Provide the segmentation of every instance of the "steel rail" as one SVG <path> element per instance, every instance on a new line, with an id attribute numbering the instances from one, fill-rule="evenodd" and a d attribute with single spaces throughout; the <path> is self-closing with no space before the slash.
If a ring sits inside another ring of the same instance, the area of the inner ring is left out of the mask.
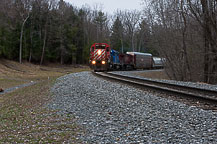
<path id="1" fill-rule="evenodd" d="M 95 75 L 111 79 L 116 80 L 127 83 L 132 84 L 138 86 L 146 87 L 152 89 L 158 90 L 171 93 L 179 94 L 192 97 L 209 100 L 209 101 L 211 100 L 213 102 L 217 102 L 217 91 L 205 89 L 193 87 L 186 86 L 174 84 L 163 82 L 156 81 L 139 78 L 135 78 L 135 77 L 118 74 L 110 73 L 96 72 Z"/>

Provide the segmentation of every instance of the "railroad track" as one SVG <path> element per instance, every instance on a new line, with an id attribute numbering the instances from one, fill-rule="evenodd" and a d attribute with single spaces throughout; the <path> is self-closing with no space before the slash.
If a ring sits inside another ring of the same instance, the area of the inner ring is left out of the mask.
<path id="1" fill-rule="evenodd" d="M 217 103 L 217 91 L 199 88 L 193 87 L 184 86 L 180 85 L 173 84 L 162 82 L 144 79 L 137 78 L 128 76 L 123 76 L 125 75 L 111 73 L 99 72 L 95 72 L 94 75 L 115 80 L 137 86 L 143 87 L 160 91 L 167 92 L 179 95 L 183 95 L 185 96 L 192 97 L 200 99 L 206 100 Z"/>

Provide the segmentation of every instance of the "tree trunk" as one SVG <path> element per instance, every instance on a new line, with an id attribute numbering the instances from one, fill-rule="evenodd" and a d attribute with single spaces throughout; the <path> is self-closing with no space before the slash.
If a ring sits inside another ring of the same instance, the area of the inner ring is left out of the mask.
<path id="1" fill-rule="evenodd" d="M 205 83 L 209 83 L 210 79 L 210 64 L 209 66 L 210 60 L 209 48 L 210 44 L 209 41 L 209 37 L 208 35 L 210 30 L 209 29 L 209 14 L 208 9 L 207 0 L 201 0 L 202 7 L 203 13 L 203 23 L 204 39 L 204 81 Z"/>
<path id="2" fill-rule="evenodd" d="M 29 59 L 30 64 L 31 63 L 32 57 L 32 48 L 30 48 Z"/>
<path id="3" fill-rule="evenodd" d="M 131 40 L 131 44 L 133 52 L 135 51 L 134 46 L 134 32 L 132 32 Z"/>
<path id="4" fill-rule="evenodd" d="M 42 54 L 40 64 L 41 66 L 43 63 L 44 57 L 46 44 L 47 34 L 47 28 L 45 28 L 45 31 L 43 43 Z M 45 27 L 47 27 L 46 25 Z"/>
<path id="5" fill-rule="evenodd" d="M 185 18 L 184 10 L 183 1 L 181 1 L 181 4 L 182 12 L 181 12 L 183 20 L 184 20 L 184 28 L 182 34 L 183 40 L 182 44 L 183 43 L 184 60 L 185 64 L 184 62 L 183 72 L 184 74 L 184 79 L 188 80 L 186 81 L 191 81 L 191 73 L 190 66 L 187 53 L 186 40 L 187 23 L 186 16 Z"/>
<path id="6" fill-rule="evenodd" d="M 64 58 L 63 45 L 63 41 L 61 36 L 60 47 L 60 52 L 61 50 L 60 55 L 61 59 L 60 57 L 60 63 L 63 64 L 64 64 L 64 60 L 63 56 Z"/>
<path id="7" fill-rule="evenodd" d="M 31 24 L 30 37 L 30 43 L 31 47 L 30 45 L 29 58 L 29 62 L 31 62 L 32 56 L 32 48 L 33 42 L 32 44 L 33 40 L 33 36 L 32 29 L 32 24 Z"/>
<path id="8" fill-rule="evenodd" d="M 25 24 L 29 17 L 29 14 L 24 21 L 23 21 L 21 29 L 20 40 L 20 44 L 19 57 L 19 63 L 22 63 L 22 45 L 23 33 Z"/>
<path id="9" fill-rule="evenodd" d="M 123 40 L 123 38 L 121 38 L 121 43 L 122 49 L 122 53 L 124 53 Z"/>

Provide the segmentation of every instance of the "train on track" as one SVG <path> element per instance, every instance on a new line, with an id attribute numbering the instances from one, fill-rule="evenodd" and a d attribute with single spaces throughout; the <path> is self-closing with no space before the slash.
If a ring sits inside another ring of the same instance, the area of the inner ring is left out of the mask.
<path id="1" fill-rule="evenodd" d="M 90 58 L 89 62 L 90 64 L 90 68 L 94 70 L 95 71 L 100 71 L 119 70 L 130 70 L 141 69 L 145 69 L 162 68 L 163 66 L 163 61 L 161 58 L 157 57 L 153 57 L 152 54 L 148 53 L 132 52 L 127 52 L 126 54 L 120 53 L 119 52 L 115 50 L 110 48 L 110 46 L 106 43 L 95 43 L 91 46 L 90 51 Z"/>

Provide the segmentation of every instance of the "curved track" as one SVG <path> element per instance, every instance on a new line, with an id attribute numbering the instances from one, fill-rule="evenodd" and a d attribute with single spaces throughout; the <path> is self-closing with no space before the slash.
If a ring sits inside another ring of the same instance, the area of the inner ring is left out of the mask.
<path id="1" fill-rule="evenodd" d="M 197 98 L 198 99 L 207 100 L 211 102 L 217 103 L 217 91 L 205 89 L 198 88 L 185 86 L 172 84 L 168 83 L 155 81 L 143 79 L 132 77 L 122 75 L 118 74 L 110 73 L 99 72 L 95 72 L 94 74 L 102 77 L 115 80 L 126 83 L 136 86 L 140 86 L 140 87 L 152 89 L 160 91 L 174 94 L 179 95 L 183 95 L 189 97 Z"/>

